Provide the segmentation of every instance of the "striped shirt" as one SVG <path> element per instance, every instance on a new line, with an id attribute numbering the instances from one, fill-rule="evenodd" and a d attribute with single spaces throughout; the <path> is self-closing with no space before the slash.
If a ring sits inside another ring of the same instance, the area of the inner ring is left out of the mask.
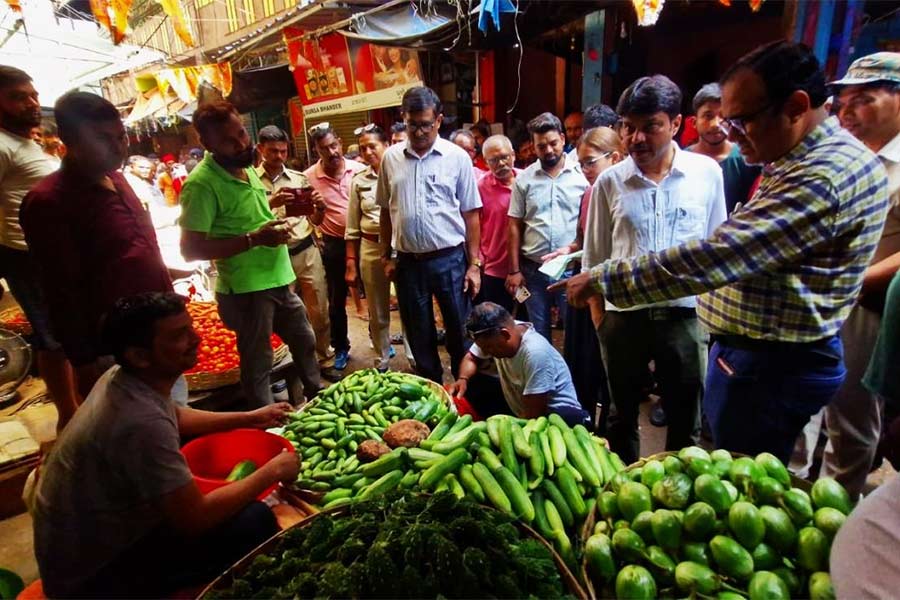
<path id="1" fill-rule="evenodd" d="M 704 240 L 695 240 L 642 257 L 607 261 L 591 269 L 595 287 L 611 302 L 620 307 L 663 301 L 699 293 L 698 316 L 711 333 L 746 336 L 754 339 L 791 342 L 809 342 L 836 334 L 849 313 L 861 287 L 863 275 L 878 244 L 888 203 L 886 171 L 876 157 L 832 118 L 822 123 L 783 157 L 766 167 L 761 185 L 753 198 Z"/>

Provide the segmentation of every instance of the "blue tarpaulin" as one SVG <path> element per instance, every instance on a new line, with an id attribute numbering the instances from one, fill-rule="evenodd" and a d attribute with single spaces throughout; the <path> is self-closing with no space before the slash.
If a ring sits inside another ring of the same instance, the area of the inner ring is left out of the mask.
<path id="1" fill-rule="evenodd" d="M 486 34 L 488 31 L 488 24 L 493 23 L 494 29 L 500 31 L 500 15 L 503 13 L 516 13 L 516 7 L 512 4 L 511 0 L 482 0 L 480 7 L 480 14 L 478 26 L 481 31 Z"/>

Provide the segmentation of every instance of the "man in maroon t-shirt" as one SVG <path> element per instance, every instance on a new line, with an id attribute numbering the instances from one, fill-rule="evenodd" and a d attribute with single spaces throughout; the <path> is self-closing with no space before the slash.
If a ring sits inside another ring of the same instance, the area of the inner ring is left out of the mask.
<path id="1" fill-rule="evenodd" d="M 70 92 L 59 99 L 54 108 L 60 138 L 68 149 L 60 170 L 43 179 L 24 199 L 20 212 L 20 221 L 29 247 L 39 266 L 54 331 L 78 375 L 79 389 L 84 397 L 108 365 L 100 358 L 108 354 L 99 343 L 100 319 L 118 299 L 148 292 L 172 290 L 171 280 L 161 257 L 150 217 L 119 170 L 127 154 L 127 136 L 116 108 L 102 97 L 82 92 Z"/>

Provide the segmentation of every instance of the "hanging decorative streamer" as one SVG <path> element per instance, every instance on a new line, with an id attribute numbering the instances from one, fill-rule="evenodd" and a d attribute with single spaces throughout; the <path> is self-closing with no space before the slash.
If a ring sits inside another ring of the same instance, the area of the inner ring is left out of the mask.
<path id="1" fill-rule="evenodd" d="M 22 10 L 21 3 L 19 0 L 7 0 L 7 3 L 9 6 L 13 11 L 21 14 Z"/>
<path id="2" fill-rule="evenodd" d="M 176 33 L 185 45 L 190 47 L 196 45 L 192 33 L 189 19 L 186 17 L 182 3 L 178 0 L 158 0 L 166 14 L 172 19 L 173 27 Z"/>
<path id="3" fill-rule="evenodd" d="M 128 15 L 132 6 L 133 0 L 90 0 L 91 9 L 96 21 L 110 31 L 113 43 L 117 45 L 123 41 L 128 27 Z"/>
<path id="4" fill-rule="evenodd" d="M 197 99 L 197 92 L 201 83 L 206 82 L 220 91 L 224 98 L 231 94 L 232 86 L 232 72 L 230 63 L 215 63 L 197 66 L 181 68 L 163 69 L 154 74 L 159 89 L 163 96 L 166 96 L 170 87 L 183 102 L 190 103 Z"/>
<path id="5" fill-rule="evenodd" d="M 648 26 L 653 25 L 657 22 L 665 0 L 631 0 L 637 14 L 638 25 L 643 26 Z"/>
<path id="6" fill-rule="evenodd" d="M 753 12 L 758 12 L 764 0 L 749 0 L 749 6 Z M 727 7 L 731 7 L 731 0 L 717 0 L 720 4 Z"/>

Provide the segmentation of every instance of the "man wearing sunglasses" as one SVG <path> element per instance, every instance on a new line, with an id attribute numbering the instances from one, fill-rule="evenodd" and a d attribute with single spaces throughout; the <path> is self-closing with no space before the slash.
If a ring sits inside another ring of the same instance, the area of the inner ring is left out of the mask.
<path id="1" fill-rule="evenodd" d="M 334 368 L 341 372 L 348 365 L 350 348 L 346 307 L 348 288 L 345 278 L 346 256 L 345 233 L 351 181 L 355 174 L 365 169 L 365 165 L 353 160 L 344 158 L 342 141 L 327 121 L 310 128 L 308 133 L 320 159 L 303 173 L 314 190 L 314 200 L 323 202 L 325 207 L 324 216 L 319 228 L 323 239 L 323 258 L 328 290 L 329 319 L 331 328 L 331 342 L 335 353 Z"/>
<path id="2" fill-rule="evenodd" d="M 630 156 L 602 172 L 596 179 L 584 230 L 584 266 L 587 270 L 607 260 L 633 257 L 708 237 L 725 218 L 725 204 L 721 169 L 708 157 L 682 151 L 673 140 L 681 124 L 681 92 L 676 84 L 662 74 L 637 79 L 620 96 L 617 111 L 622 120 L 620 131 Z M 642 303 L 633 307 L 621 307 L 607 301 L 604 315 L 597 330 L 616 414 L 609 419 L 609 438 L 614 450 L 628 463 L 640 456 L 639 416 L 648 362 L 655 361 L 655 377 L 662 391 L 667 422 L 666 450 L 676 450 L 699 442 L 699 413 L 706 367 L 707 336 L 697 320 L 695 296 L 689 296 L 676 300 Z"/>
<path id="3" fill-rule="evenodd" d="M 481 286 L 480 231 L 480 200 L 469 155 L 454 144 L 437 136 L 443 119 L 441 101 L 434 91 L 426 87 L 413 87 L 404 94 L 402 104 L 409 135 L 407 142 L 390 147 L 383 156 L 376 191 L 376 202 L 381 208 L 381 240 L 389 243 L 384 259 L 385 274 L 396 282 L 400 315 L 419 374 L 439 383 L 443 380 L 443 368 L 438 354 L 433 298 L 437 300 L 446 330 L 446 346 L 451 359 L 451 372 L 456 375 L 464 353 L 464 324 L 471 307 L 471 298 L 477 295 Z"/>
<path id="4" fill-rule="evenodd" d="M 748 454 L 770 451 L 787 463 L 795 440 L 810 416 L 830 402 L 845 377 L 842 343 L 837 334 L 852 307 L 881 234 L 888 202 L 886 173 L 876 156 L 828 115 L 823 107 L 827 94 L 824 75 L 814 54 L 806 46 L 780 41 L 760 47 L 739 60 L 721 79 L 723 124 L 748 163 L 765 164 L 762 182 L 754 197 L 704 240 L 692 240 L 658 252 L 606 261 L 565 283 L 571 303 L 581 304 L 598 294 L 619 308 L 698 295 L 698 316 L 713 336 L 703 405 L 717 446 Z"/>
<path id="5" fill-rule="evenodd" d="M 474 307 L 466 325 L 467 336 L 474 342 L 463 359 L 458 377 L 451 390 L 454 395 L 464 397 L 472 403 L 481 416 L 511 412 L 518 417 L 529 419 L 556 413 L 571 426 L 588 425 L 590 421 L 588 414 L 578 401 L 568 366 L 561 355 L 546 338 L 537 333 L 531 323 L 516 321 L 505 308 L 491 302 L 484 302 Z M 485 372 L 490 366 L 492 361 L 499 378 Z M 502 406 L 500 398 L 505 399 L 507 406 Z"/>

